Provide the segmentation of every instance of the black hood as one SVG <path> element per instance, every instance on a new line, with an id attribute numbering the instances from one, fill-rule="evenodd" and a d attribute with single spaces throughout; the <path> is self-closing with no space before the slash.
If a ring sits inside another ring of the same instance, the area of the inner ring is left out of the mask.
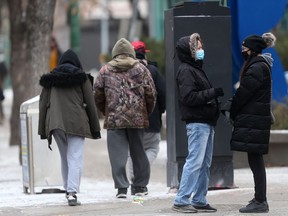
<path id="1" fill-rule="evenodd" d="M 189 64 L 193 66 L 201 69 L 202 67 L 202 60 L 200 61 L 196 61 L 192 58 L 190 48 L 190 44 L 189 46 L 190 37 L 188 36 L 186 36 L 179 39 L 176 45 L 176 52 L 178 57 L 181 62 Z"/>
<path id="2" fill-rule="evenodd" d="M 59 61 L 59 65 L 67 63 L 69 63 L 73 65 L 78 68 L 83 69 L 83 68 L 80 61 L 78 57 L 74 51 L 70 49 L 69 49 L 65 52 L 64 52 Z"/>
<path id="3" fill-rule="evenodd" d="M 82 84 L 87 80 L 87 76 L 85 72 L 84 72 L 80 61 L 78 57 L 75 52 L 70 49 L 68 49 L 61 57 L 59 63 L 60 64 L 49 73 L 42 76 L 41 75 L 40 81 L 40 85 L 46 88 L 51 88 L 52 86 L 63 87 L 69 87 Z"/>

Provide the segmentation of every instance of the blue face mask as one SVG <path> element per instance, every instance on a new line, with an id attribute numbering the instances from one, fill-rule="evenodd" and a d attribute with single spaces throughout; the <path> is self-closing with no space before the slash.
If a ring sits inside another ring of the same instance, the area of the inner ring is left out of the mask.
<path id="1" fill-rule="evenodd" d="M 196 60 L 203 60 L 204 58 L 204 51 L 202 48 L 201 50 L 197 50 L 196 53 Z"/>

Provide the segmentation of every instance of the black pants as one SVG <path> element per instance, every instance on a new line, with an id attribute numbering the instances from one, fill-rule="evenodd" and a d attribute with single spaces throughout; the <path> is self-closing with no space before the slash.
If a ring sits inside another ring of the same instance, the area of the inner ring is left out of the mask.
<path id="1" fill-rule="evenodd" d="M 264 162 L 263 157 L 263 155 L 248 153 L 248 162 L 251 170 L 252 170 L 254 181 L 255 199 L 259 202 L 263 202 L 267 200 L 266 195 L 266 174 Z"/>
<path id="2" fill-rule="evenodd" d="M 129 148 L 131 158 L 133 163 L 133 169 L 134 175 L 133 186 L 138 186 L 145 187 L 149 183 L 150 175 L 150 165 L 143 146 L 143 141 L 144 129 L 129 128 L 131 129 L 123 129 L 107 130 L 107 140 L 109 157 L 111 165 L 112 171 L 112 175 L 114 182 L 116 188 L 129 188 L 129 182 L 126 173 L 126 165 L 128 157 L 128 150 Z"/>

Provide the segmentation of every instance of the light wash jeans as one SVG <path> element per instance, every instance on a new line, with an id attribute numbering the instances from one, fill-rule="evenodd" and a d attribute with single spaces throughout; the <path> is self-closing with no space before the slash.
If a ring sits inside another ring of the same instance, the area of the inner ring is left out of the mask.
<path id="1" fill-rule="evenodd" d="M 83 158 L 84 144 L 85 138 L 80 136 L 70 135 L 61 130 L 57 129 L 53 131 L 53 135 L 56 142 L 57 143 L 61 158 L 61 169 L 64 189 L 68 192 L 79 192 L 80 182 L 82 173 L 83 165 Z"/>
<path id="2" fill-rule="evenodd" d="M 179 189 L 175 199 L 174 204 L 179 205 L 188 205 L 190 204 L 198 206 L 203 206 L 208 204 L 206 197 L 208 189 L 211 162 L 212 162 L 213 145 L 214 135 L 214 126 L 204 123 L 191 123 L 186 125 L 187 134 L 188 138 L 188 155 L 186 159 L 185 165 L 183 166 L 183 170 Z M 192 201 L 190 199 L 192 195 Z"/>

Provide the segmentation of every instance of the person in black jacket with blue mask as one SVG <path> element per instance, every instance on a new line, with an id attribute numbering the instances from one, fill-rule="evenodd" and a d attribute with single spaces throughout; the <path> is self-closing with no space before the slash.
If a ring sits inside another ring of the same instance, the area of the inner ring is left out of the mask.
<path id="1" fill-rule="evenodd" d="M 263 155 L 268 153 L 271 123 L 271 69 L 273 60 L 270 53 L 266 53 L 262 54 L 262 50 L 274 46 L 276 39 L 272 33 L 266 33 L 261 36 L 257 35 L 252 35 L 245 38 L 242 43 L 242 54 L 245 61 L 240 74 L 240 85 L 232 99 L 231 109 L 230 110 L 230 118 L 233 125 L 233 129 L 231 141 L 231 149 L 237 151 L 247 152 L 249 165 L 253 173 L 255 188 L 254 187 L 255 192 L 254 197 L 247 206 L 240 209 L 240 213 L 255 213 L 268 212 L 269 208 L 266 196 L 266 173 Z"/>
<path id="2" fill-rule="evenodd" d="M 181 63 L 178 69 L 176 77 L 178 92 L 178 99 L 180 111 L 182 119 L 186 123 L 186 127 L 188 140 L 188 154 L 184 166 L 178 192 L 176 196 L 172 210 L 184 213 L 194 213 L 198 211 L 215 212 L 217 210 L 208 204 L 206 197 L 208 188 L 210 169 L 212 159 L 214 135 L 214 130 L 220 113 L 218 97 L 225 95 L 222 88 L 213 88 L 206 74 L 202 68 L 204 57 L 204 52 L 200 35 L 195 33 L 190 36 L 185 36 L 179 39 L 176 46 L 177 55 Z"/>

